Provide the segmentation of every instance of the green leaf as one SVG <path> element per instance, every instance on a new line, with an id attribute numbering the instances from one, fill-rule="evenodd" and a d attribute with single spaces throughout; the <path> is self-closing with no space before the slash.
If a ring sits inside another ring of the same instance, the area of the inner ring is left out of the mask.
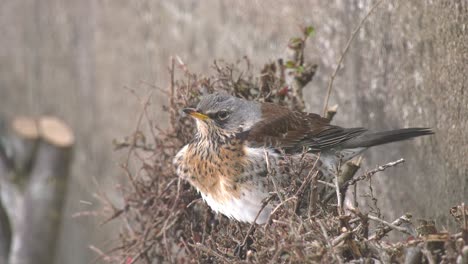
<path id="1" fill-rule="evenodd" d="M 305 28 L 304 33 L 306 37 L 311 37 L 315 34 L 315 30 L 313 26 L 309 26 Z"/>
<path id="2" fill-rule="evenodd" d="M 287 61 L 285 65 L 285 67 L 291 69 L 291 68 L 295 68 L 296 67 L 296 63 L 293 61 Z"/>

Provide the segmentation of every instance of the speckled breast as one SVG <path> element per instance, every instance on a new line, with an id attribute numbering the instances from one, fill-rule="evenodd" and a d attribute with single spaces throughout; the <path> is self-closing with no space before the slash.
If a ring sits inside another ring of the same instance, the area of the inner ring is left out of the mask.
<path id="1" fill-rule="evenodd" d="M 267 174 L 269 169 L 276 168 L 277 164 L 277 155 L 271 151 L 261 148 L 249 148 L 238 142 L 233 142 L 219 146 L 215 149 L 208 145 L 198 142 L 194 142 L 185 146 L 176 156 L 174 160 L 178 175 L 191 183 L 201 194 L 203 198 L 213 210 L 240 221 L 249 222 L 253 222 L 262 207 L 262 202 L 268 197 L 269 193 Z M 266 221 L 272 209 L 268 206 L 261 211 L 256 223 L 262 223 Z"/>

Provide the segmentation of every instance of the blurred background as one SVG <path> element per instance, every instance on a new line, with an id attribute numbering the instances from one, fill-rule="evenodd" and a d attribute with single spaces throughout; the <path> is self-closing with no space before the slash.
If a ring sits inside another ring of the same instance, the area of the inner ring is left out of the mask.
<path id="1" fill-rule="evenodd" d="M 3 0 L 0 4 L 0 118 L 8 119 L 18 115 L 55 115 L 65 120 L 73 129 L 77 137 L 71 179 L 69 185 L 57 263 L 90 263 L 97 255 L 88 248 L 92 245 L 103 247 L 118 236 L 118 223 L 100 226 L 101 219 L 92 216 L 72 217 L 78 212 L 99 209 L 99 202 L 93 195 L 100 186 L 118 206 L 120 194 L 114 187 L 126 181 L 118 165 L 125 153 L 113 152 L 112 139 L 120 139 L 132 132 L 142 107 L 129 89 L 142 96 L 154 90 L 152 118 L 166 121 L 157 110 L 165 101 L 152 86 L 164 89 L 168 86 L 169 75 L 167 70 L 170 56 L 178 55 L 193 72 L 209 75 L 213 61 L 218 58 L 233 62 L 247 55 L 257 70 L 265 63 L 274 61 L 282 56 L 289 38 L 300 34 L 300 26 L 313 25 L 317 33 L 307 42 L 306 59 L 319 65 L 315 79 L 304 89 L 308 111 L 321 113 L 329 78 L 352 32 L 376 1 L 357 0 L 237 1 L 233 2 L 184 0 L 173 1 L 47 0 Z M 334 123 L 344 126 L 362 126 L 377 130 L 404 127 L 433 127 L 437 135 L 376 148 L 366 153 L 362 171 L 404 157 L 407 162 L 376 176 L 375 192 L 386 219 L 390 220 L 410 211 L 417 217 L 433 218 L 441 229 L 450 227 L 449 207 L 468 201 L 468 5 L 467 0 L 427 1 L 388 1 L 383 2 L 370 16 L 351 45 L 336 79 L 330 105 L 340 104 Z"/>

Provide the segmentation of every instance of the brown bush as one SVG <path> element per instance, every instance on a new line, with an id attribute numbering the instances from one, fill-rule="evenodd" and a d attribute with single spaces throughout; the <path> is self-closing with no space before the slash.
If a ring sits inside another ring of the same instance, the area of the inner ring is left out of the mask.
<path id="1" fill-rule="evenodd" d="M 191 139 L 194 133 L 194 123 L 187 117 L 183 116 L 179 110 L 190 105 L 194 105 L 202 94 L 223 90 L 233 95 L 252 100 L 267 101 L 285 105 L 297 110 L 303 110 L 301 89 L 313 76 L 316 67 L 305 64 L 304 59 L 298 57 L 292 65 L 280 61 L 265 65 L 259 75 L 255 75 L 247 57 L 234 64 L 214 62 L 212 77 L 206 77 L 190 72 L 185 64 L 174 59 L 170 68 L 171 80 L 168 90 L 163 91 L 167 96 L 167 105 L 162 107 L 169 117 L 169 126 L 165 129 L 149 118 L 147 106 L 151 104 L 151 95 L 142 102 L 145 107 L 140 116 L 139 125 L 133 134 L 121 142 L 115 142 L 116 149 L 128 149 L 128 160 L 122 167 L 128 176 L 129 185 L 122 190 L 125 207 L 119 210 L 108 204 L 114 213 L 109 220 L 121 221 L 120 245 L 105 256 L 107 260 L 123 263 L 215 263 L 223 262 L 236 263 L 252 262 L 257 263 L 275 262 L 294 263 L 315 262 L 326 263 L 379 260 L 385 263 L 396 262 L 418 263 L 422 260 L 451 262 L 461 257 L 464 246 L 467 242 L 466 207 L 461 206 L 454 209 L 458 214 L 463 231 L 457 234 L 438 233 L 433 223 L 422 220 L 415 229 L 408 214 L 390 223 L 381 219 L 377 203 L 372 194 L 372 175 L 403 161 L 399 161 L 381 166 L 361 176 L 350 179 L 343 186 L 349 187 L 365 181 L 369 188 L 368 199 L 374 202 L 374 208 L 360 208 L 355 200 L 351 209 L 344 211 L 341 204 L 325 197 L 336 197 L 334 188 L 317 199 L 311 190 L 317 187 L 317 178 L 310 172 L 304 177 L 300 177 L 287 188 L 279 190 L 276 194 L 282 197 L 281 202 L 266 225 L 260 226 L 239 223 L 220 215 L 214 215 L 191 186 L 177 177 L 171 161 L 179 149 Z M 409 235 L 409 239 L 394 243 L 385 240 L 385 235 L 393 230 Z M 299 176 L 304 164 L 289 164 L 289 173 Z M 304 81 L 294 88 L 288 80 L 290 74 L 293 80 Z M 140 128 L 142 123 L 147 123 L 149 131 L 143 132 Z M 354 194 L 354 199 L 364 194 Z M 305 38 L 299 40 L 305 45 Z"/>

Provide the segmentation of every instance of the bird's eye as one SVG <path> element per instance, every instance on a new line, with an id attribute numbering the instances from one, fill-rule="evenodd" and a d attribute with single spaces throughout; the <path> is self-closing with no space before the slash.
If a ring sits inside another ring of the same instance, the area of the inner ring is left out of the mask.
<path id="1" fill-rule="evenodd" d="M 224 110 L 221 111 L 220 111 L 216 114 L 216 118 L 221 121 L 222 121 L 228 118 L 229 116 L 229 112 Z"/>

